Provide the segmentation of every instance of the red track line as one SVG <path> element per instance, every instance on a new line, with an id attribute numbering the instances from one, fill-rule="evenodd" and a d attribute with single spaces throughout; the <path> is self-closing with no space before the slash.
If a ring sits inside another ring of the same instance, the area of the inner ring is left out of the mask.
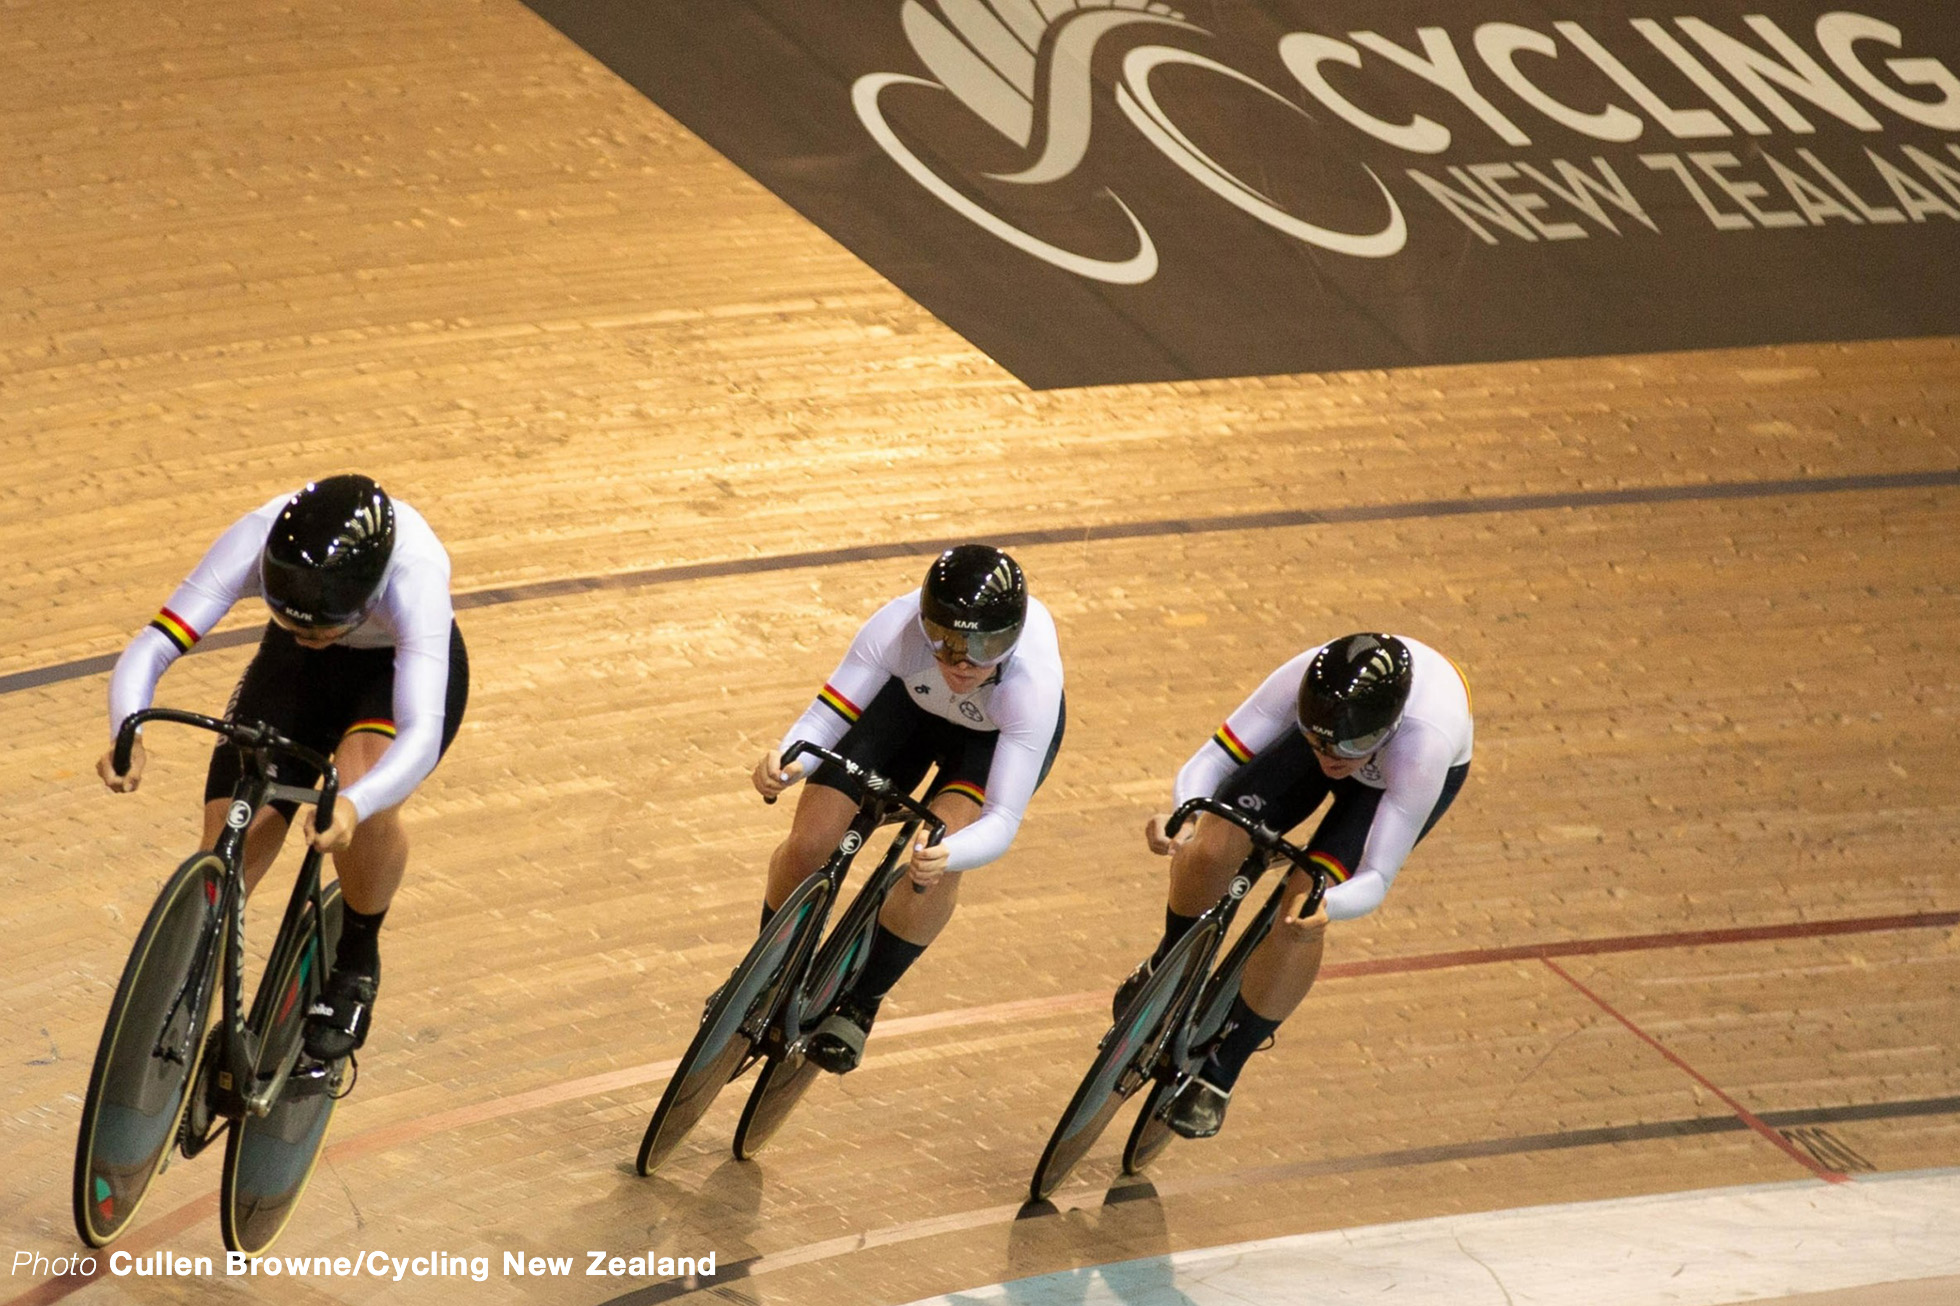
<path id="1" fill-rule="evenodd" d="M 1749 1127 L 1829 1184 L 1850 1182 L 1848 1175 L 1829 1169 L 1795 1146 L 1685 1061 L 1548 958 L 1540 958 L 1544 965 L 1723 1102 Z"/>
<path id="2" fill-rule="evenodd" d="M 1324 966 L 1322 977 L 1339 978 L 1381 974 L 1395 974 L 1517 960 L 1547 960 L 1551 958 L 1791 939 L 1805 939 L 1847 934 L 1960 925 L 1960 910 L 1873 917 L 1799 922 L 1777 925 L 1601 938 L 1380 959 Z"/>

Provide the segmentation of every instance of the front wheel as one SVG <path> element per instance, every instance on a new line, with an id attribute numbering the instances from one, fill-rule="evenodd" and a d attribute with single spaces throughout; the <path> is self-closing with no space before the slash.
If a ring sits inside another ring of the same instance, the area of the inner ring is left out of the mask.
<path id="1" fill-rule="evenodd" d="M 344 910 L 337 882 L 321 889 L 322 928 L 316 929 L 310 900 L 297 915 L 294 928 L 277 940 L 247 1026 L 258 1036 L 259 1053 L 249 1091 L 284 1081 L 263 1117 L 248 1111 L 236 1120 L 228 1135 L 221 1195 L 222 1232 L 227 1249 L 255 1256 L 264 1252 L 285 1228 L 313 1171 L 337 1100 L 347 1062 L 322 1067 L 301 1055 L 306 1013 L 324 987 L 327 969 L 336 950 Z"/>
<path id="2" fill-rule="evenodd" d="M 1045 1201 L 1086 1153 L 1126 1101 L 1149 1077 L 1163 1046 L 1183 1017 L 1186 1001 L 1214 947 L 1219 925 L 1212 921 L 1190 930 L 1169 952 L 1106 1035 L 1096 1057 L 1051 1136 L 1030 1182 L 1031 1201 Z"/>
<path id="3" fill-rule="evenodd" d="M 650 1174 L 697 1123 L 761 1037 L 783 983 L 787 967 L 810 930 L 818 928 L 831 888 L 830 881 L 819 872 L 804 881 L 772 918 L 723 987 L 710 1002 L 696 1034 L 669 1081 L 645 1132 L 635 1165 L 641 1176 Z"/>
<path id="4" fill-rule="evenodd" d="M 83 1105 L 74 1173 L 74 1215 L 77 1232 L 90 1247 L 102 1247 L 120 1234 L 134 1216 L 175 1139 L 203 1042 L 220 942 L 218 906 L 226 872 L 224 861 L 208 851 L 187 858 L 166 882 L 137 937 L 108 1012 Z"/>

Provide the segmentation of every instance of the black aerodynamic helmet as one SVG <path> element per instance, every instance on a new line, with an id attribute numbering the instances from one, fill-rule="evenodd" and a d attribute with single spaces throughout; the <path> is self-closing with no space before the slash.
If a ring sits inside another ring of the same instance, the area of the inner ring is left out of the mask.
<path id="1" fill-rule="evenodd" d="M 1406 643 L 1390 635 L 1358 632 L 1329 642 L 1313 657 L 1302 680 L 1297 698 L 1301 729 L 1318 750 L 1349 759 L 1365 758 L 1380 748 L 1400 722 L 1409 697 L 1412 680 L 1412 658 Z"/>
<path id="2" fill-rule="evenodd" d="M 1020 568 L 1008 554 L 990 546 L 966 543 L 944 552 L 930 567 L 921 591 L 921 623 L 935 652 L 983 666 L 999 662 L 1012 650 L 1022 631 L 1027 609 L 1026 583 Z"/>
<path id="3" fill-rule="evenodd" d="M 395 512 L 389 496 L 370 478 L 345 473 L 309 483 L 288 500 L 275 519 L 262 552 L 260 570 L 264 598 L 281 624 L 307 629 L 324 629 L 359 624 L 371 605 L 391 557 L 395 535 Z"/>

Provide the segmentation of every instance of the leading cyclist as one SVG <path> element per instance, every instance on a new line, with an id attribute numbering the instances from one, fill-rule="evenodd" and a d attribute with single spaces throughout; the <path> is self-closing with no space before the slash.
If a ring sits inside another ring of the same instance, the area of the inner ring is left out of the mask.
<path id="1" fill-rule="evenodd" d="M 323 993 L 308 1013 L 305 1041 L 309 1055 L 330 1062 L 363 1045 L 379 982 L 378 931 L 405 871 L 408 849 L 398 810 L 445 753 L 461 722 L 468 695 L 468 655 L 452 615 L 449 556 L 423 517 L 363 475 L 336 475 L 278 497 L 232 524 L 120 657 L 109 685 L 111 736 L 128 716 L 149 706 L 161 675 L 246 595 L 260 595 L 272 613 L 255 656 L 232 694 L 228 717 L 262 721 L 304 746 L 332 755 L 343 787 L 328 828 L 319 830 L 309 809 L 301 832 L 313 847 L 332 854 L 344 899 L 344 920 L 335 960 Z M 254 886 L 278 853 L 297 805 L 281 800 L 260 811 L 245 839 L 245 885 Z M 212 753 L 206 780 L 203 848 L 215 847 L 240 770 L 236 750 L 221 742 Z M 146 756 L 139 737 L 127 774 L 115 774 L 112 747 L 96 768 L 112 792 L 134 792 L 142 778 Z M 279 763 L 279 782 L 306 787 L 318 777 L 287 758 Z"/>
<path id="2" fill-rule="evenodd" d="M 936 764 L 926 803 L 948 828 L 940 845 L 912 849 L 907 876 L 922 892 L 897 891 L 886 900 L 866 964 L 855 986 L 810 1040 L 808 1059 L 833 1074 L 854 1070 L 882 999 L 951 919 L 962 875 L 1005 854 L 1019 827 L 1027 804 L 1053 764 L 1065 729 L 1063 674 L 1055 625 L 1046 607 L 1029 596 L 1021 569 L 1009 555 L 987 545 L 965 544 L 947 551 L 931 565 L 922 587 L 889 602 L 867 621 L 810 707 L 752 771 L 754 788 L 771 800 L 805 774 L 801 760 L 784 767 L 781 754 L 798 740 L 830 748 L 911 792 Z M 839 769 L 826 762 L 810 774 L 787 837 L 771 856 L 762 916 L 764 926 L 795 887 L 827 861 L 859 809 Z"/>
<path id="3" fill-rule="evenodd" d="M 1230 1015 L 1200 1069 L 1174 1096 L 1165 1121 L 1184 1137 L 1207 1138 L 1220 1131 L 1230 1094 L 1246 1061 L 1299 1005 L 1319 973 L 1327 921 L 1365 916 L 1381 903 L 1405 858 L 1450 807 L 1467 776 L 1474 743 L 1468 686 L 1453 662 L 1415 639 L 1359 632 L 1307 650 L 1276 669 L 1187 762 L 1174 783 L 1174 806 L 1201 795 L 1232 803 L 1281 833 L 1305 820 L 1331 795 L 1333 802 L 1306 847 L 1331 882 L 1323 903 L 1309 918 L 1299 914 L 1311 885 L 1303 871 L 1292 871 L 1280 919 L 1251 957 Z M 1150 850 L 1172 857 L 1165 932 L 1155 952 L 1119 986 L 1113 1006 L 1118 1019 L 1153 969 L 1223 892 L 1252 847 L 1243 829 L 1206 815 L 1172 841 L 1164 836 L 1169 814 L 1158 814 L 1145 827 Z"/>

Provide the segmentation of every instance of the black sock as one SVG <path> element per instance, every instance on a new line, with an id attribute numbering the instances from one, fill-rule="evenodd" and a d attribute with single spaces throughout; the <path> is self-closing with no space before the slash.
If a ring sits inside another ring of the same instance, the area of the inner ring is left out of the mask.
<path id="1" fill-rule="evenodd" d="M 1254 1051 L 1275 1032 L 1282 1022 L 1257 1015 L 1246 1004 L 1243 996 L 1235 996 L 1228 1021 L 1226 1034 L 1210 1054 L 1200 1076 L 1216 1087 L 1227 1092 L 1232 1089 L 1244 1065 Z"/>
<path id="2" fill-rule="evenodd" d="M 343 903 L 343 921 L 335 959 L 335 968 L 350 967 L 377 975 L 379 968 L 378 943 L 378 932 L 386 915 L 386 910 L 372 914 L 358 912 Z"/>
<path id="3" fill-rule="evenodd" d="M 767 928 L 773 918 L 777 913 L 777 909 L 770 906 L 765 902 L 761 908 L 759 931 Z"/>
<path id="4" fill-rule="evenodd" d="M 1198 916 L 1187 916 L 1179 914 L 1167 906 L 1165 913 L 1165 931 L 1151 958 L 1151 964 L 1153 968 L 1162 961 L 1168 953 L 1190 930 L 1197 923 Z"/>
<path id="5" fill-rule="evenodd" d="M 866 964 L 853 990 L 857 997 L 874 1010 L 907 970 L 926 949 L 926 945 L 913 943 L 898 936 L 880 924 L 877 928 Z"/>

